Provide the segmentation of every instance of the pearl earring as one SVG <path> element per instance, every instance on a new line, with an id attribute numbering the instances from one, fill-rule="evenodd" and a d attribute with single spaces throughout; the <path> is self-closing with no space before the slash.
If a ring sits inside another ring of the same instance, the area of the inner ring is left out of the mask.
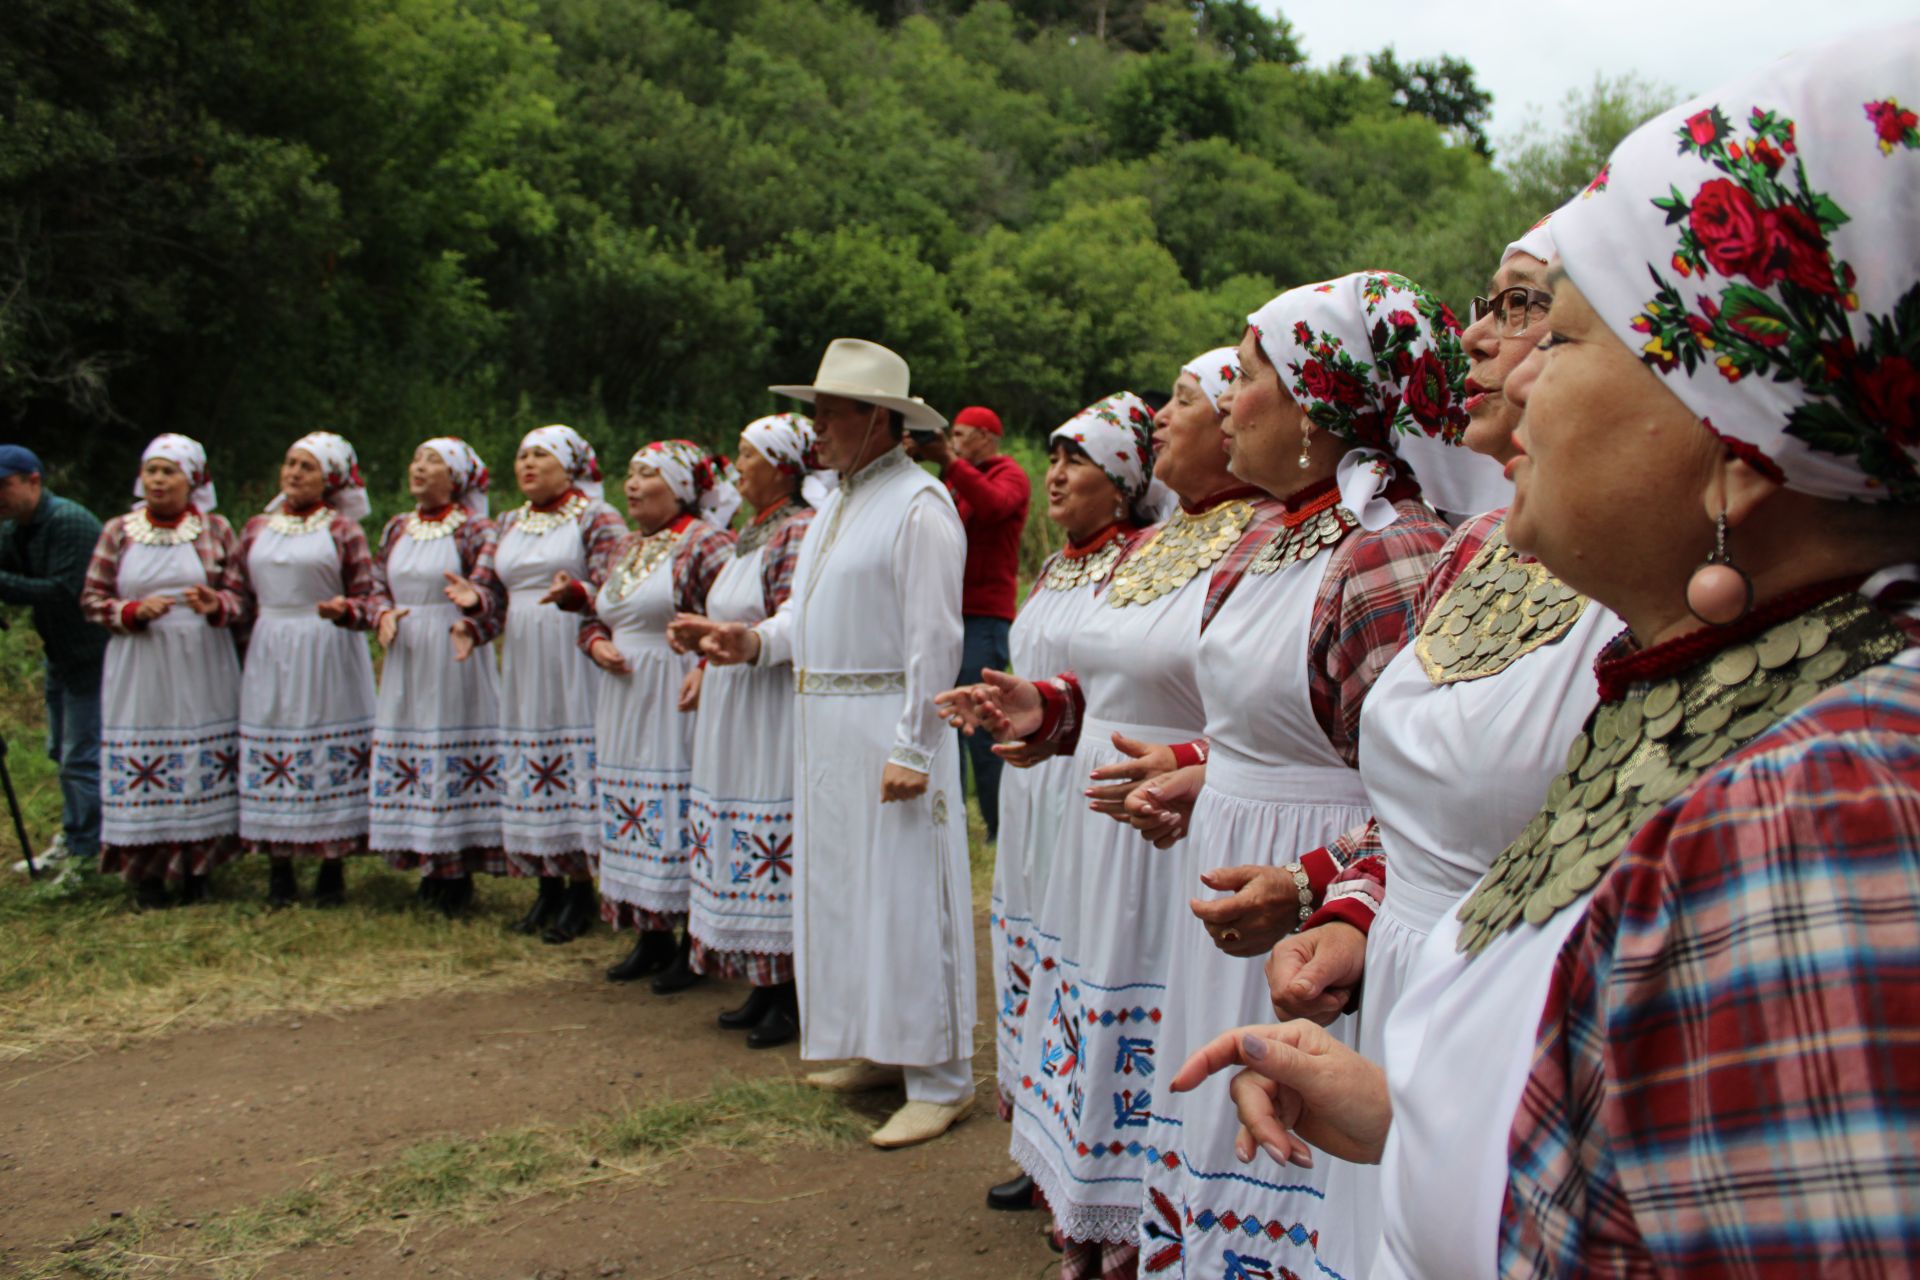
<path id="1" fill-rule="evenodd" d="M 1685 596 L 1689 611 L 1703 623 L 1716 626 L 1731 624 L 1746 616 L 1753 604 L 1753 588 L 1749 576 L 1731 561 L 1726 549 L 1727 522 L 1724 513 L 1715 518 L 1715 548 L 1706 561 L 1696 567 L 1687 584 Z"/>
<path id="2" fill-rule="evenodd" d="M 1304 471 L 1310 464 L 1310 459 L 1308 449 L 1311 439 L 1311 426 L 1303 424 L 1301 439 L 1301 446 L 1297 461 L 1299 468 Z"/>

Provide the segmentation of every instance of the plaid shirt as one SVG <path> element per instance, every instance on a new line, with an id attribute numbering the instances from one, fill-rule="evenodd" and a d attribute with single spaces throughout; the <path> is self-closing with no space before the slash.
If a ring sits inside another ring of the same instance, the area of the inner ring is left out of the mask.
<path id="1" fill-rule="evenodd" d="M 494 540 L 477 561 L 473 581 L 480 590 L 480 601 L 477 607 L 465 611 L 468 618 L 473 621 L 480 636 L 491 640 L 504 628 L 508 601 L 507 589 L 497 574 L 495 557 L 498 544 L 518 522 L 523 508 L 515 508 L 503 514 L 496 527 Z M 612 564 L 615 549 L 627 531 L 624 521 L 612 507 L 603 501 L 589 502 L 576 519 L 585 553 L 585 578 L 588 598 L 604 582 Z M 590 615 L 581 622 L 582 629 L 594 623 Z M 583 649 L 591 643 L 584 639 L 580 642 Z"/>
<path id="2" fill-rule="evenodd" d="M 476 646 L 494 640 L 505 620 L 502 611 L 484 609 L 484 604 L 493 592 L 493 554 L 497 545 L 497 527 L 491 519 L 469 515 L 451 534 L 459 555 L 462 575 L 472 582 L 482 598 L 483 607 L 466 618 L 475 633 Z M 392 517 L 385 526 L 372 565 L 373 591 L 353 604 L 363 626 L 373 628 L 383 613 L 395 607 L 389 584 L 388 563 L 396 543 L 405 536 L 408 523 L 414 513 L 404 512 Z"/>
<path id="3" fill-rule="evenodd" d="M 695 517 L 687 526 L 672 554 L 674 608 L 679 612 L 705 614 L 707 594 L 715 577 L 732 556 L 735 536 Z M 583 606 L 585 614 L 578 640 L 579 647 L 586 652 L 597 639 L 611 639 L 611 630 L 593 614 L 593 596 L 589 594 Z M 596 581 L 596 586 L 603 583 L 608 572 L 628 551 L 650 536 L 633 530 L 619 539 Z"/>
<path id="4" fill-rule="evenodd" d="M 218 514 L 202 514 L 202 528 L 192 545 L 204 569 L 207 583 L 219 597 L 217 607 L 206 619 L 212 626 L 241 627 L 251 618 L 252 600 L 240 570 L 240 543 L 227 520 Z M 127 543 L 123 516 L 109 520 L 102 530 L 89 561 L 79 606 L 89 621 L 116 634 L 128 634 L 146 628 L 132 616 L 139 601 L 118 598 L 118 571 Z"/>
<path id="5" fill-rule="evenodd" d="M 101 532 L 101 522 L 82 506 L 44 490 L 40 504 L 28 520 L 0 522 L 0 603 L 30 606 L 34 628 L 43 639 L 47 668 L 67 687 L 78 694 L 98 689 L 106 638 L 86 621 L 79 604 L 89 558 Z"/>
<path id="6" fill-rule="evenodd" d="M 368 543 L 359 524 L 336 511 L 327 527 L 337 552 L 342 578 L 342 593 L 352 607 L 335 625 L 354 630 L 366 630 L 372 625 L 363 615 L 362 600 L 373 590 L 373 571 Z M 252 550 L 260 535 L 268 530 L 270 515 L 262 514 L 250 518 L 240 536 L 238 552 L 235 558 L 241 587 L 252 601 L 248 561 Z"/>
<path id="7" fill-rule="evenodd" d="M 772 617 L 790 596 L 801 542 L 816 512 L 812 507 L 802 506 L 784 520 L 765 545 L 761 567 L 764 609 L 767 617 Z"/>
<path id="8" fill-rule="evenodd" d="M 1617 1276 L 1862 1277 L 1913 1273 L 1920 1246 L 1920 656 L 1914 649 L 1825 694 L 1718 765 L 1636 834 L 1560 952 L 1509 1145 L 1508 1189 L 1498 1245 L 1505 1277 Z"/>

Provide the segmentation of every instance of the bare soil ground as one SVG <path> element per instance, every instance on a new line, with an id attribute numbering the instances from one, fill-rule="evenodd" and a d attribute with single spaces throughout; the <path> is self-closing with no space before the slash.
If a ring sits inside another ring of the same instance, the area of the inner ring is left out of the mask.
<path id="1" fill-rule="evenodd" d="M 305 1186 L 318 1176 L 375 1168 L 422 1140 L 528 1126 L 561 1128 L 638 1101 L 701 1097 L 719 1080 L 795 1076 L 803 1071 L 793 1047 L 756 1054 L 712 1021 L 742 990 L 717 983 L 668 999 L 600 980 L 615 947 L 603 932 L 581 944 L 576 978 L 507 992 L 449 993 L 336 1016 L 301 1014 L 135 1041 L 73 1057 L 38 1057 L 0 1065 L 0 1273 L 30 1270 L 110 1216 L 164 1207 L 169 1225 L 144 1241 L 140 1270 L 180 1272 L 167 1240 L 195 1230 L 201 1218 L 233 1212 Z M 667 1168 L 507 1203 L 474 1222 L 427 1214 L 335 1244 L 260 1258 L 258 1274 L 271 1277 L 378 1276 L 577 1280 L 593 1277 L 937 1275 L 947 1277 L 1039 1277 L 1050 1265 L 1038 1214 L 991 1214 L 982 1203 L 985 1186 L 1010 1174 L 1005 1129 L 992 1115 L 990 1012 L 982 1005 L 976 1073 L 983 1083 L 975 1116 L 934 1145 L 888 1154 L 862 1145 L 690 1151 Z M 876 1123 L 901 1099 L 896 1091 L 848 1103 Z M 978 938 L 982 995 L 989 993 L 984 929 Z"/>

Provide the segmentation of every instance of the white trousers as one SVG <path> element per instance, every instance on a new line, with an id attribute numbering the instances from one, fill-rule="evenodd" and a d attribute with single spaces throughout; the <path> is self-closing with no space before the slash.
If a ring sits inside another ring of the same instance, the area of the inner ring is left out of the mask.
<path id="1" fill-rule="evenodd" d="M 907 1100 L 950 1105 L 966 1101 L 975 1095 L 971 1058 L 959 1058 L 931 1066 L 907 1066 L 902 1068 Z"/>

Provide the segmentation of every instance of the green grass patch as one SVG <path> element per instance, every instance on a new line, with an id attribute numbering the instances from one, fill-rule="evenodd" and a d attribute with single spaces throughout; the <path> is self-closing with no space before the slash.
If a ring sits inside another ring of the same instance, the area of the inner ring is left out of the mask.
<path id="1" fill-rule="evenodd" d="M 542 1195 L 572 1195 L 588 1187 L 624 1179 L 664 1180 L 677 1158 L 692 1150 L 753 1150 L 771 1159 L 776 1149 L 831 1147 L 852 1144 L 868 1126 L 843 1100 L 789 1080 L 723 1080 L 701 1098 L 650 1100 L 561 1130 L 527 1127 L 427 1141 L 402 1150 L 391 1162 L 353 1175 L 322 1174 L 298 1189 L 184 1224 L 159 1205 L 96 1224 L 23 1273 L 22 1280 L 80 1277 L 114 1280 L 135 1276 L 184 1274 L 229 1280 L 252 1275 L 276 1254 L 341 1243 L 371 1229 L 403 1234 L 436 1220 L 475 1221 L 503 1205 Z"/>

